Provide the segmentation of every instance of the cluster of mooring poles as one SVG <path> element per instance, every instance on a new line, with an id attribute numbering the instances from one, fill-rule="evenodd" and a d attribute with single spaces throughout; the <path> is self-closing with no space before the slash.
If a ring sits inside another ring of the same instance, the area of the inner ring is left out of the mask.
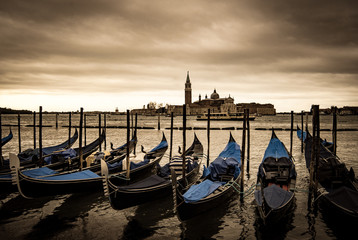
<path id="1" fill-rule="evenodd" d="M 319 105 L 312 105 L 312 122 L 313 134 L 312 159 L 310 169 L 310 197 L 313 193 L 314 200 L 317 196 L 317 170 L 319 155 L 320 134 Z M 241 157 L 242 161 L 241 168 L 241 172 L 244 173 L 245 159 L 245 150 L 247 152 L 246 163 L 247 161 L 246 171 L 249 178 L 250 160 L 250 132 L 249 109 L 244 109 L 243 129 L 241 151 Z M 79 136 L 79 150 L 82 169 L 82 144 L 83 132 L 84 134 L 84 143 L 86 146 L 87 122 L 86 124 L 87 114 L 83 114 L 83 108 L 81 108 L 80 113 Z M 133 114 L 127 109 L 127 143 L 130 141 L 130 133 L 132 130 L 132 137 L 137 136 L 137 112 L 135 115 L 135 124 L 133 124 Z M 39 143 L 39 160 L 40 166 L 44 165 L 42 149 L 42 130 L 43 126 L 42 121 L 42 105 L 39 108 L 38 139 Z M 185 162 L 186 134 L 187 127 L 186 124 L 186 106 L 184 103 L 183 108 L 183 144 L 182 148 L 183 170 L 183 177 L 185 180 Z M 337 142 L 337 107 L 332 107 L 333 121 L 332 135 L 333 147 L 333 152 L 336 156 Z M 207 129 L 207 160 L 206 165 L 209 166 L 210 158 L 210 116 L 211 112 L 208 108 Z M 170 149 L 169 158 L 172 159 L 173 151 L 173 131 L 174 127 L 173 120 L 174 116 L 172 111 L 171 115 L 170 138 Z M 294 120 L 294 112 L 291 110 L 290 152 L 291 158 L 292 156 L 293 132 L 294 128 L 293 124 Z M 21 119 L 19 113 L 17 117 L 18 140 L 19 152 L 21 152 Z M 33 115 L 33 141 L 34 149 L 36 149 L 36 113 L 34 110 Z M 303 148 L 304 110 L 301 113 L 301 152 L 303 152 Z M 72 113 L 70 112 L 68 116 L 68 133 L 69 143 L 70 145 L 72 122 Z M 106 131 L 107 127 L 106 118 L 106 114 L 104 114 L 104 149 L 106 151 Z M 98 116 L 98 121 L 99 137 L 101 137 L 102 125 L 101 113 Z M 242 177 L 240 185 L 241 189 L 241 199 L 243 199 L 244 177 Z M 127 169 L 129 169 L 129 143 L 127 145 Z M 0 115 L 0 139 L 2 135 L 2 123 L 1 112 Z M 306 113 L 306 133 L 308 128 L 308 113 Z M 58 127 L 58 113 L 56 113 L 56 130 Z M 160 130 L 160 113 L 158 116 L 158 130 Z M 99 146 L 99 151 L 102 151 L 102 142 Z M 2 148 L 0 145 L 0 157 L 2 154 Z M 1 157 L 0 164 L 3 165 L 3 158 Z M 246 149 L 246 140 L 247 142 L 247 151 Z M 129 170 L 126 174 L 129 175 Z M 134 149 L 134 156 L 135 154 L 135 147 Z"/>

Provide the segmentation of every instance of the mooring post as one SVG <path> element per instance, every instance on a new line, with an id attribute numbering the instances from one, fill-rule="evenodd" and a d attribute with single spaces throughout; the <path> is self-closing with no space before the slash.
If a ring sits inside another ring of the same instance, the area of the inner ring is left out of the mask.
<path id="1" fill-rule="evenodd" d="M 304 143 L 303 136 L 303 130 L 304 132 L 303 123 L 303 119 L 304 111 L 301 111 L 301 153 L 303 153 L 303 141 Z M 307 128 L 306 130 L 306 135 L 307 133 Z"/>
<path id="2" fill-rule="evenodd" d="M 208 143 L 207 156 L 207 162 L 206 166 L 208 167 L 209 165 L 210 157 L 209 159 L 210 153 L 210 109 L 208 109 L 208 112 L 207 117 L 208 115 L 207 122 L 207 139 Z"/>
<path id="3" fill-rule="evenodd" d="M 42 149 L 42 106 L 40 106 L 39 109 L 39 158 L 40 166 L 41 168 L 44 164 L 43 154 Z"/>
<path id="4" fill-rule="evenodd" d="M 332 133 L 333 147 L 333 151 L 334 155 L 336 155 L 337 143 L 337 107 L 332 107 L 333 117 L 333 126 Z"/>
<path id="5" fill-rule="evenodd" d="M 317 198 L 317 194 L 318 180 L 317 176 L 320 147 L 320 133 L 319 110 L 319 106 L 317 105 L 313 105 L 312 108 L 313 113 L 312 120 L 313 135 L 312 142 L 312 149 L 310 167 L 310 189 L 312 193 L 313 191 L 313 199 L 316 200 Z"/>
<path id="6" fill-rule="evenodd" d="M 104 150 L 106 150 L 106 133 L 107 129 L 106 118 L 106 113 L 104 113 L 104 134 L 105 132 L 104 141 Z"/>
<path id="7" fill-rule="evenodd" d="M 185 188 L 186 184 L 185 176 L 186 174 L 186 161 L 185 157 L 186 151 L 185 152 L 186 148 L 186 104 L 184 104 L 183 107 L 183 142 L 182 159 L 182 177 L 184 181 L 183 180 L 183 185 Z"/>
<path id="8" fill-rule="evenodd" d="M 243 129 L 242 137 L 242 141 L 241 158 L 241 176 L 240 193 L 240 198 L 241 202 L 243 202 L 244 194 L 243 196 L 244 188 L 244 173 L 245 153 L 246 135 L 246 125 L 247 127 L 246 121 L 247 117 L 248 109 L 244 109 Z"/>
<path id="9" fill-rule="evenodd" d="M 247 174 L 249 174 L 250 170 L 249 172 L 250 166 L 250 126 L 249 121 L 250 123 L 249 116 L 249 109 L 248 109 L 246 118 L 247 128 Z"/>
<path id="10" fill-rule="evenodd" d="M 158 130 L 162 129 L 160 127 L 160 113 L 158 113 Z"/>
<path id="11" fill-rule="evenodd" d="M 100 140 L 101 140 L 101 113 L 99 113 L 98 118 L 99 124 L 98 122 L 99 126 L 98 129 L 99 127 L 99 136 Z M 102 141 L 101 141 L 100 141 L 99 148 L 99 152 L 103 151 L 102 150 Z"/>
<path id="12" fill-rule="evenodd" d="M 20 154 L 21 150 L 21 131 L 20 120 L 21 122 L 20 118 L 20 114 L 18 114 L 18 137 L 19 151 Z"/>
<path id="13" fill-rule="evenodd" d="M 138 129 L 137 126 L 138 117 L 138 113 L 135 113 L 135 128 L 134 135 L 135 139 L 134 146 L 133 154 L 136 155 L 136 148 L 137 134 Z"/>
<path id="14" fill-rule="evenodd" d="M 173 140 L 173 124 L 174 126 L 173 122 L 174 123 L 173 119 L 174 117 L 173 112 L 171 112 L 171 120 L 170 135 L 170 149 L 169 158 L 169 162 L 172 158 L 172 154 Z"/>
<path id="15" fill-rule="evenodd" d="M 58 113 L 55 113 L 56 123 L 56 129 L 58 129 Z"/>
<path id="16" fill-rule="evenodd" d="M 127 137 L 126 154 L 126 177 L 128 182 L 130 178 L 130 167 L 129 150 L 129 146 L 130 142 L 129 144 L 130 138 L 130 112 L 131 111 L 127 110 Z"/>
<path id="17" fill-rule="evenodd" d="M 292 157 L 293 139 L 293 127 L 294 117 L 294 113 L 295 112 L 291 111 L 291 121 L 290 136 L 290 156 Z M 302 131 L 303 133 L 303 128 Z"/>
<path id="18" fill-rule="evenodd" d="M 3 166 L 3 162 L 2 151 L 2 120 L 1 111 L 0 114 L 0 166 Z"/>
<path id="19" fill-rule="evenodd" d="M 80 171 L 82 171 L 83 165 L 83 157 L 82 142 L 82 138 L 83 122 L 83 109 L 81 106 L 80 111 L 80 115 L 79 132 L 79 149 L 80 165 Z"/>
<path id="20" fill-rule="evenodd" d="M 84 145 L 86 146 L 87 145 L 86 140 L 87 136 L 86 131 L 87 133 L 87 126 L 86 122 L 87 114 L 84 114 Z"/>
<path id="21" fill-rule="evenodd" d="M 131 126 L 130 124 L 131 134 L 131 138 L 135 137 L 134 136 L 134 124 L 133 120 L 134 122 L 133 112 L 131 109 L 130 114 L 130 118 Z"/>
<path id="22" fill-rule="evenodd" d="M 36 149 L 36 111 L 34 111 L 33 114 L 33 142 L 34 148 L 32 149 Z"/>
<path id="23" fill-rule="evenodd" d="M 68 148 L 71 146 L 71 140 L 70 142 L 71 138 L 71 115 L 72 115 L 70 111 L 69 113 L 69 127 L 68 132 L 69 130 L 68 137 L 68 145 L 69 143 Z"/>

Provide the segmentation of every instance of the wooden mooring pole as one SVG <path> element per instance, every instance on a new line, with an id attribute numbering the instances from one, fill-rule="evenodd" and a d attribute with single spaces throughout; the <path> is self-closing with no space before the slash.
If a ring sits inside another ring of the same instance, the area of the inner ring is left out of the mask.
<path id="1" fill-rule="evenodd" d="M 240 201 L 243 202 L 244 196 L 243 194 L 244 190 L 244 173 L 245 153 L 246 135 L 246 129 L 247 123 L 246 123 L 248 111 L 248 109 L 244 109 L 244 115 L 243 126 L 242 141 L 241 158 L 241 176 L 240 193 Z"/>
<path id="2" fill-rule="evenodd" d="M 0 114 L 0 166 L 3 166 L 3 162 L 2 151 L 2 120 L 1 111 Z"/>
<path id="3" fill-rule="evenodd" d="M 105 135 L 104 140 L 104 150 L 106 150 L 106 134 L 107 128 L 106 117 L 106 113 L 104 113 L 104 131 Z"/>
<path id="4" fill-rule="evenodd" d="M 33 116 L 33 142 L 34 148 L 32 149 L 36 149 L 36 111 L 34 111 Z"/>
<path id="5" fill-rule="evenodd" d="M 69 126 L 68 132 L 69 130 L 68 137 L 68 145 L 69 143 L 68 147 L 72 146 L 71 145 L 70 138 L 71 140 L 71 117 L 72 115 L 70 111 L 69 113 L 69 124 L 68 122 Z"/>
<path id="6" fill-rule="evenodd" d="M 186 104 L 184 104 L 183 107 L 183 142 L 182 159 L 182 177 L 184 181 L 183 180 L 183 185 L 185 188 L 186 184 L 185 178 L 186 172 L 186 161 L 185 157 L 186 143 Z"/>
<path id="7" fill-rule="evenodd" d="M 249 121 L 250 123 L 249 116 L 249 110 L 248 108 L 246 119 L 247 127 L 246 131 L 247 129 L 247 174 L 249 174 L 250 170 L 250 126 Z M 248 176 L 249 178 L 249 175 Z"/>
<path id="8" fill-rule="evenodd" d="M 291 122 L 290 137 L 290 156 L 292 157 L 293 139 L 293 127 L 294 117 L 294 113 L 295 112 L 291 111 Z M 302 131 L 303 133 L 303 128 Z"/>
<path id="9" fill-rule="evenodd" d="M 130 167 L 129 150 L 130 133 L 130 112 L 131 111 L 127 110 L 127 137 L 126 154 L 126 177 L 129 182 L 130 176 Z"/>
<path id="10" fill-rule="evenodd" d="M 303 119 L 304 111 L 301 111 L 301 153 L 303 153 L 303 141 L 304 143 L 303 136 L 303 130 L 304 132 L 303 123 Z M 307 128 L 306 131 L 307 133 Z"/>
<path id="11" fill-rule="evenodd" d="M 58 129 L 58 113 L 55 113 L 56 123 L 55 122 L 56 126 L 56 129 Z"/>
<path id="12" fill-rule="evenodd" d="M 160 113 L 158 113 L 158 130 L 162 129 L 160 127 Z"/>
<path id="13" fill-rule="evenodd" d="M 99 124 L 98 122 L 99 126 L 99 128 L 98 126 L 99 130 L 99 137 L 101 140 L 101 113 L 99 113 L 98 118 Z M 102 150 L 102 143 L 100 140 L 99 148 L 99 152 L 103 151 Z"/>
<path id="14" fill-rule="evenodd" d="M 208 144 L 207 155 L 207 162 L 206 166 L 208 167 L 209 166 L 210 156 L 209 158 L 210 154 L 210 109 L 208 109 L 207 127 L 207 140 Z"/>
<path id="15" fill-rule="evenodd" d="M 80 108 L 80 115 L 79 132 L 79 149 L 80 165 L 80 171 L 82 171 L 83 165 L 83 158 L 82 141 L 83 124 L 83 108 Z"/>
<path id="16" fill-rule="evenodd" d="M 312 149 L 310 167 L 310 195 L 312 199 L 312 191 L 313 193 L 313 199 L 316 201 L 318 193 L 317 195 L 318 180 L 317 176 L 320 147 L 320 128 L 319 109 L 319 105 L 313 105 L 312 108 L 313 112 L 312 121 L 313 134 L 312 143 Z"/>
<path id="17" fill-rule="evenodd" d="M 333 151 L 334 155 L 336 155 L 337 143 L 337 107 L 332 107 L 333 117 L 333 124 L 332 133 L 333 147 Z"/>
<path id="18" fill-rule="evenodd" d="M 21 121 L 20 118 L 20 114 L 18 114 L 18 137 L 19 151 L 20 154 L 21 150 L 21 127 L 20 124 L 21 126 L 20 121 Z"/>
<path id="19" fill-rule="evenodd" d="M 169 158 L 169 162 L 172 158 L 172 154 L 173 140 L 173 126 L 174 122 L 173 120 L 174 116 L 172 111 L 171 113 L 171 120 L 170 135 L 170 149 Z"/>
<path id="20" fill-rule="evenodd" d="M 135 113 L 135 127 L 134 134 L 135 140 L 133 154 L 136 155 L 136 148 L 137 134 L 138 129 L 137 128 L 138 117 L 138 113 Z"/>
<path id="21" fill-rule="evenodd" d="M 87 127 L 86 120 L 87 116 L 88 115 L 84 114 L 84 144 L 86 147 L 87 143 L 86 142 L 87 136 L 86 131 L 87 133 Z"/>
<path id="22" fill-rule="evenodd" d="M 42 106 L 40 106 L 39 109 L 39 158 L 40 166 L 41 168 L 44 164 L 42 148 Z"/>

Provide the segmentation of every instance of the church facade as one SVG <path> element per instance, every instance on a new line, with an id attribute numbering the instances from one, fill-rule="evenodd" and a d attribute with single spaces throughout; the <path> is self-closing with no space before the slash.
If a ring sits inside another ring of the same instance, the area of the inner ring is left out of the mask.
<path id="1" fill-rule="evenodd" d="M 201 94 L 196 102 L 192 102 L 192 92 L 190 79 L 188 71 L 187 73 L 184 92 L 185 92 L 185 99 L 186 109 L 187 115 L 201 115 L 208 112 L 209 108 L 211 113 L 216 113 L 225 112 L 234 113 L 243 112 L 245 108 L 248 108 L 250 114 L 267 115 L 276 115 L 276 110 L 272 104 L 245 103 L 234 104 L 234 99 L 229 94 L 229 97 L 222 98 L 221 99 L 215 88 L 209 99 L 207 95 L 202 99 Z M 168 114 L 174 113 L 174 115 L 183 115 L 183 105 L 170 105 L 167 110 Z"/>

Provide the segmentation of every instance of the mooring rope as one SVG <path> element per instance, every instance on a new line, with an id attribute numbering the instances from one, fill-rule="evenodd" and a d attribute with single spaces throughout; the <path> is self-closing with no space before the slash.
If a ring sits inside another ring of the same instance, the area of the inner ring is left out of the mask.
<path id="1" fill-rule="evenodd" d="M 248 196 L 254 192 L 256 186 L 260 186 L 260 184 L 254 184 L 247 190 L 242 192 L 241 190 L 240 192 L 240 186 L 237 182 L 233 181 L 231 182 L 229 182 L 224 185 L 226 186 L 230 186 L 234 188 L 234 190 L 240 194 L 244 194 L 243 195 L 244 198 Z"/>

